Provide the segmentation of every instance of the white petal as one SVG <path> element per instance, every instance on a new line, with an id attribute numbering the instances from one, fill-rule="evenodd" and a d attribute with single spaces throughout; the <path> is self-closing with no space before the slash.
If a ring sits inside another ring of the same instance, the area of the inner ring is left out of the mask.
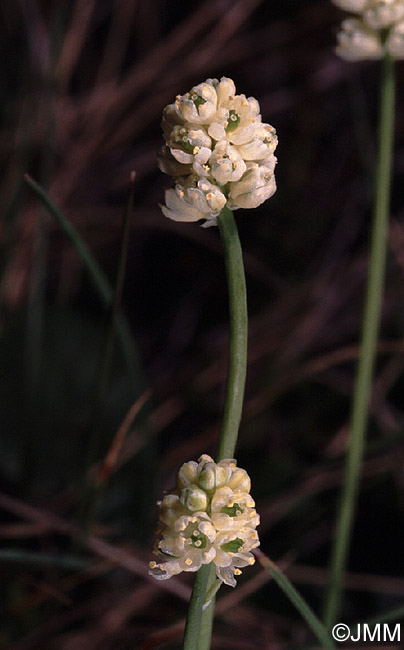
<path id="1" fill-rule="evenodd" d="M 176 149 L 170 148 L 171 153 L 176 160 L 182 164 L 191 164 L 193 161 L 193 155 L 185 152 L 180 149 Z"/>
<path id="2" fill-rule="evenodd" d="M 208 129 L 208 133 L 210 137 L 217 141 L 225 140 L 226 136 L 226 132 L 223 123 L 214 121 L 209 125 Z"/>

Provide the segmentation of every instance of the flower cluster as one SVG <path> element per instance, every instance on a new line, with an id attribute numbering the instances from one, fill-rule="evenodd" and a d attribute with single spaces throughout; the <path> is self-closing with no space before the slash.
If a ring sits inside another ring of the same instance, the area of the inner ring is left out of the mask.
<path id="1" fill-rule="evenodd" d="M 256 528 L 259 523 L 259 516 L 255 509 L 255 504 L 250 494 L 251 481 L 246 471 L 236 466 L 236 460 L 228 459 L 215 463 L 211 457 L 205 454 L 200 457 L 198 462 L 192 461 L 183 464 L 177 475 L 177 487 L 165 496 L 159 504 L 159 531 L 160 536 L 155 545 L 154 552 L 162 562 L 150 561 L 150 574 L 161 580 L 167 579 L 183 571 L 196 571 L 204 564 L 215 563 L 217 577 L 226 584 L 234 587 L 236 583 L 235 576 L 241 575 L 241 568 L 253 564 L 256 560 L 250 551 L 260 545 Z"/>
<path id="2" fill-rule="evenodd" d="M 216 79 L 210 79 L 192 88 L 190 92 L 176 98 L 175 102 L 166 107 L 163 114 L 162 128 L 166 144 L 159 154 L 159 165 L 161 170 L 174 177 L 174 187 L 166 191 L 165 198 L 166 205 L 161 207 L 164 215 L 172 220 L 194 222 L 204 219 L 204 226 L 215 225 L 218 214 L 226 206 L 231 209 L 256 207 L 272 196 L 276 189 L 274 170 L 276 162 L 274 151 L 277 145 L 276 132 L 272 126 L 262 122 L 259 105 L 256 99 L 242 95 L 236 95 L 234 81 L 223 76 L 220 82 Z"/>
<path id="3" fill-rule="evenodd" d="M 349 60 L 380 59 L 387 53 L 395 59 L 404 59 L 404 0 L 332 0 L 337 6 L 358 16 L 349 18 L 342 21 L 341 30 L 337 36 L 338 42 L 336 51 L 343 58 Z"/>

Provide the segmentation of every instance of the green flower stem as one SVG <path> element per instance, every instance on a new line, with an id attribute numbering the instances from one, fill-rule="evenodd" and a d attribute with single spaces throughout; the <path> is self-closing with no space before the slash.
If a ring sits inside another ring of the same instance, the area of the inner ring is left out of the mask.
<path id="1" fill-rule="evenodd" d="M 226 458 L 232 458 L 234 455 L 243 406 L 247 364 L 247 346 L 248 324 L 246 285 L 242 251 L 237 229 L 233 214 L 229 209 L 224 208 L 218 217 L 217 221 L 224 248 L 229 297 L 229 306 L 230 330 L 228 371 L 223 418 L 216 457 L 217 462 Z"/>
<path id="2" fill-rule="evenodd" d="M 211 570 L 211 564 L 204 564 L 198 571 L 195 580 L 189 604 L 183 643 L 183 650 L 196 650 L 198 647 L 198 640 L 200 635 L 200 631 L 202 615 L 202 611 L 205 600 L 206 592 Z"/>
<path id="3" fill-rule="evenodd" d="M 235 450 L 243 405 L 247 360 L 247 341 L 248 323 L 245 276 L 241 245 L 233 213 L 225 207 L 218 217 L 217 221 L 224 248 L 229 298 L 230 327 L 228 372 L 226 388 L 224 410 L 216 457 L 217 462 L 225 458 L 233 458 Z M 211 590 L 216 579 L 214 564 L 202 566 L 196 576 L 187 618 L 183 650 L 209 650 L 210 646 L 215 604 L 215 597 L 203 613 L 202 609 L 207 591 Z"/>
<path id="4" fill-rule="evenodd" d="M 216 568 L 214 563 L 210 563 L 210 573 L 207 586 L 205 600 L 205 608 L 202 614 L 197 650 L 208 650 L 211 646 L 211 641 L 216 599 L 216 594 L 221 585 L 221 580 L 217 586 Z"/>
<path id="5" fill-rule="evenodd" d="M 324 620 L 327 628 L 331 629 L 338 619 L 342 601 L 343 585 L 343 574 L 346 566 L 357 498 L 368 416 L 368 412 L 380 317 L 385 271 L 385 265 L 387 245 L 393 138 L 395 92 L 394 71 L 394 60 L 387 54 L 382 63 L 382 72 L 380 102 L 380 118 L 378 151 L 371 246 L 367 290 L 364 312 L 362 336 L 352 410 L 349 442 L 344 479 L 331 560 L 330 587 L 327 595 Z"/>
<path id="6" fill-rule="evenodd" d="M 26 173 L 23 178 L 26 183 L 33 191 L 51 216 L 54 218 L 74 247 L 79 255 L 82 262 L 87 270 L 96 290 L 100 297 L 105 307 L 110 308 L 112 304 L 114 296 L 114 292 L 100 266 L 88 247 L 79 234 L 62 213 L 55 205 L 41 186 Z M 140 370 L 137 358 L 137 354 L 133 342 L 129 326 L 125 318 L 119 313 L 116 325 L 124 358 L 125 358 L 128 368 L 128 373 L 135 392 L 140 392 L 141 388 Z"/>
<path id="7" fill-rule="evenodd" d="M 301 615 L 315 635 L 321 644 L 321 647 L 325 650 L 335 650 L 336 647 L 324 624 L 320 621 L 306 602 L 289 580 L 282 572 L 279 567 L 262 553 L 258 552 L 258 557 L 260 562 L 267 570 L 280 588 Z"/>

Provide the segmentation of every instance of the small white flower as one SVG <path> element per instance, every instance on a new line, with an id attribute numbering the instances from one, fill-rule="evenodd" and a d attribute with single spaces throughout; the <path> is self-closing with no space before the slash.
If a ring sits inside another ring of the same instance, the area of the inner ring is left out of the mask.
<path id="1" fill-rule="evenodd" d="M 391 30 L 388 38 L 386 44 L 386 48 L 390 55 L 396 59 L 404 59 L 404 21 L 393 26 Z"/>
<path id="2" fill-rule="evenodd" d="M 251 140 L 243 144 L 239 144 L 237 147 L 238 152 L 245 161 L 260 161 L 268 158 L 275 150 L 278 142 L 275 129 L 271 125 L 259 122 L 254 123 L 253 135 Z"/>
<path id="3" fill-rule="evenodd" d="M 404 0 L 331 0 L 338 6 L 359 15 L 355 18 L 351 18 L 343 21 L 341 29 L 337 37 L 338 43 L 336 51 L 342 58 L 352 61 L 370 59 L 380 59 L 388 52 L 393 58 L 402 58 L 401 31 L 400 26 L 404 19 Z"/>
<path id="4" fill-rule="evenodd" d="M 404 17 L 404 4 L 403 0 L 369 0 L 363 11 L 363 18 L 366 24 L 373 29 L 378 30 L 388 28 Z"/>
<path id="5" fill-rule="evenodd" d="M 246 165 L 243 159 L 237 149 L 226 141 L 221 141 L 216 146 L 212 154 L 209 159 L 209 164 L 210 172 L 213 177 L 219 184 L 224 185 L 230 182 L 238 181 L 242 176 L 246 170 Z"/>
<path id="6" fill-rule="evenodd" d="M 218 489 L 213 496 L 211 504 L 211 518 L 213 523 L 217 530 L 232 530 L 247 526 L 255 529 L 259 522 L 259 517 L 255 509 L 255 503 L 249 493 L 237 492 L 233 491 L 230 487 L 226 486 Z"/>
<path id="7" fill-rule="evenodd" d="M 215 542 L 216 554 L 214 560 L 216 567 L 217 576 L 226 584 L 233 587 L 236 586 L 236 582 L 235 575 L 241 575 L 240 568 L 255 564 L 255 559 L 250 551 L 259 546 L 258 534 L 254 528 L 241 528 L 236 531 L 222 531 L 217 534 Z"/>
<path id="8" fill-rule="evenodd" d="M 207 79 L 207 81 L 192 88 L 190 92 L 176 98 L 175 105 L 176 112 L 179 118 L 185 122 L 196 124 L 209 124 L 215 115 L 217 107 L 217 96 L 215 88 L 213 84 L 216 80 Z"/>
<path id="9" fill-rule="evenodd" d="M 231 209 L 242 208 L 253 208 L 257 207 L 274 194 L 276 190 L 276 183 L 274 173 L 274 168 L 276 163 L 276 159 L 273 155 L 261 164 L 253 163 L 249 163 L 248 168 L 241 180 L 232 184 L 229 194 L 229 206 Z"/>
<path id="10" fill-rule="evenodd" d="M 210 563 L 216 555 L 216 551 L 212 544 L 216 537 L 216 532 L 209 519 L 205 513 L 199 513 L 192 516 L 182 516 L 177 520 L 175 528 L 167 529 L 155 549 L 155 554 L 161 558 L 170 558 L 166 561 L 159 563 L 153 562 L 149 563 L 150 574 L 161 580 L 167 579 L 183 571 L 196 571 L 204 564 Z"/>
<path id="11" fill-rule="evenodd" d="M 218 215 L 226 204 L 226 198 L 217 186 L 204 179 L 199 179 L 195 176 L 190 176 L 183 183 L 177 182 L 174 189 L 168 189 L 165 194 L 166 206 L 161 206 L 164 215 L 169 218 L 176 221 L 194 222 L 204 219 L 210 223 L 215 222 Z"/>
<path id="12" fill-rule="evenodd" d="M 251 97 L 247 99 L 244 95 L 237 95 L 228 99 L 218 112 L 210 124 L 208 130 L 209 135 L 214 139 L 219 141 L 225 139 L 234 144 L 244 144 L 252 139 L 256 122 L 260 120 L 259 107 L 257 100 Z"/>
<path id="13" fill-rule="evenodd" d="M 366 26 L 360 19 L 348 18 L 342 22 L 341 29 L 337 36 L 338 44 L 336 50 L 337 54 L 348 61 L 371 59 L 380 59 L 383 55 L 383 49 L 379 33 Z"/>
<path id="14" fill-rule="evenodd" d="M 172 130 L 167 140 L 167 144 L 173 157 L 179 162 L 183 164 L 192 164 L 195 160 L 204 165 L 208 160 L 211 154 L 211 139 L 202 127 L 189 125 L 175 125 Z"/>

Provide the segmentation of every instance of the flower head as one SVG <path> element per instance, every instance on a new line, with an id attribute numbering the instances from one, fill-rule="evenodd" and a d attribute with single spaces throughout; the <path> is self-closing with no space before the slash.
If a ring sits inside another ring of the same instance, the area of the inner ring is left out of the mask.
<path id="1" fill-rule="evenodd" d="M 223 76 L 220 82 L 216 79 L 209 79 L 193 88 L 164 109 L 162 127 L 166 144 L 159 154 L 159 165 L 161 170 L 174 177 L 174 188 L 166 191 L 166 205 L 162 209 L 165 216 L 178 221 L 194 221 L 205 220 L 204 226 L 214 225 L 218 215 L 225 205 L 232 209 L 239 207 L 256 207 L 272 195 L 276 188 L 275 178 L 268 179 L 269 169 L 273 178 L 276 159 L 273 155 L 277 145 L 276 130 L 270 125 L 262 122 L 259 105 L 256 99 L 236 94 L 234 82 Z M 251 179 L 251 174 L 247 175 L 250 168 L 253 162 L 255 168 L 262 167 L 260 174 L 261 182 L 253 184 L 249 181 L 249 198 L 238 203 L 233 199 L 240 193 L 233 187 L 241 181 Z M 209 192 L 214 199 L 213 204 L 194 200 L 199 194 L 187 190 L 202 189 L 199 183 L 203 178 L 209 185 Z M 271 157 L 274 164 L 268 165 L 267 160 Z M 262 190 L 264 184 L 267 190 Z"/>
<path id="2" fill-rule="evenodd" d="M 255 509 L 255 504 L 249 492 L 251 483 L 246 471 L 236 466 L 236 461 L 232 459 L 225 459 L 216 464 L 209 455 L 202 455 L 198 462 L 190 461 L 182 466 L 177 475 L 177 487 L 165 496 L 159 506 L 159 529 L 160 537 L 155 545 L 154 552 L 161 561 L 150 561 L 150 574 L 160 580 L 164 580 L 183 571 L 197 571 L 202 564 L 215 563 L 217 577 L 230 586 L 236 586 L 236 576 L 240 575 L 242 567 L 254 564 L 255 559 L 251 551 L 260 544 L 256 528 L 259 524 L 259 517 Z"/>
<path id="3" fill-rule="evenodd" d="M 336 52 L 344 59 L 349 60 L 380 59 L 383 53 L 383 49 L 379 34 L 365 25 L 364 21 L 353 19 L 346 19 L 342 22 L 341 29 L 337 36 L 337 44 Z"/>
<path id="4" fill-rule="evenodd" d="M 381 59 L 387 52 L 395 59 L 404 58 L 403 34 L 404 30 L 404 0 L 331 0 L 339 7 L 356 14 L 355 18 L 344 20 L 337 36 L 338 40 L 337 53 L 343 58 L 348 60 Z"/>

